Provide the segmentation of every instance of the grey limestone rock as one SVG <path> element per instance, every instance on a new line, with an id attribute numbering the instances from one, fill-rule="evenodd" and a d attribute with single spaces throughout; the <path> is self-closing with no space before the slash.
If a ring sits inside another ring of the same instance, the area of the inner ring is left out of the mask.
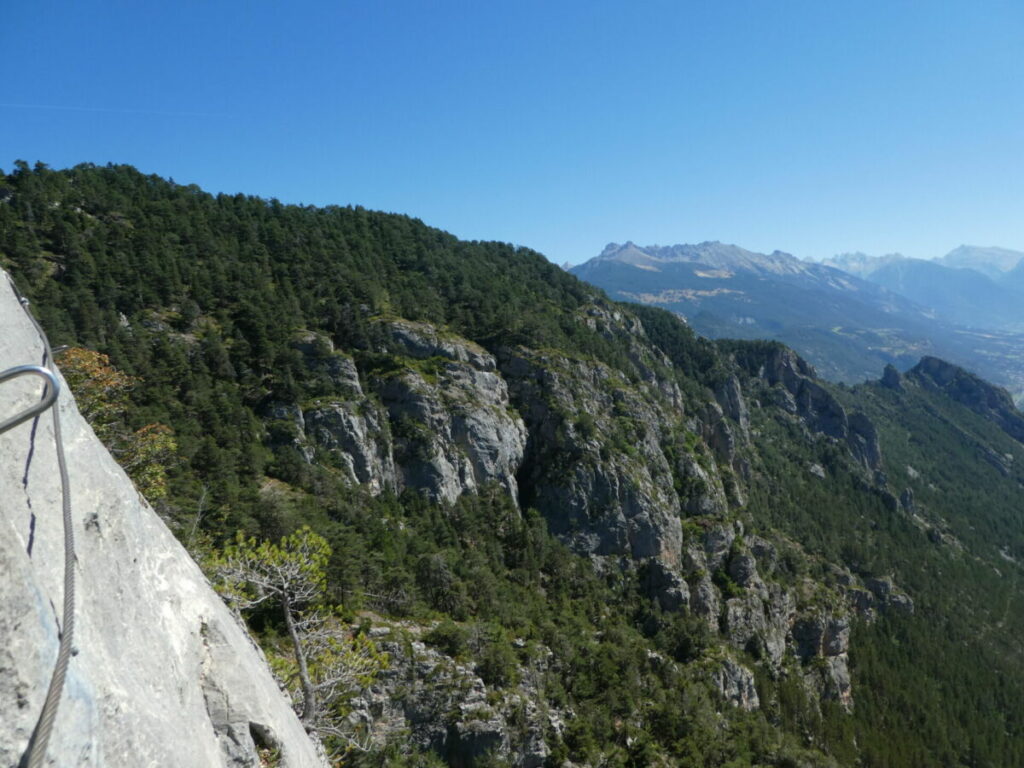
<path id="1" fill-rule="evenodd" d="M 744 594 L 743 596 L 732 598 L 726 601 L 724 624 L 724 630 L 729 641 L 733 646 L 743 650 L 754 650 L 757 640 L 763 636 L 766 628 L 766 620 L 763 600 L 755 594 Z"/>
<path id="2" fill-rule="evenodd" d="M 776 569 L 778 558 L 776 547 L 768 541 L 756 535 L 751 535 L 746 537 L 746 542 L 751 552 L 756 559 L 758 568 L 766 574 L 770 574 Z"/>
<path id="3" fill-rule="evenodd" d="M 736 584 L 763 599 L 768 599 L 768 590 L 758 571 L 757 560 L 749 551 L 741 551 L 731 557 L 728 564 L 728 573 Z"/>
<path id="4" fill-rule="evenodd" d="M 549 753 L 544 736 L 547 731 L 561 732 L 560 714 L 538 703 L 545 699 L 540 685 L 547 659 L 542 653 L 533 668 L 520 668 L 521 682 L 514 687 L 500 691 L 486 685 L 470 666 L 455 661 L 418 640 L 400 637 L 382 628 L 377 640 L 379 647 L 389 654 L 389 666 L 379 674 L 373 684 L 351 701 L 353 722 L 369 728 L 375 743 L 382 744 L 392 735 L 405 733 L 417 747 L 443 755 L 451 766 L 469 766 L 488 753 L 505 760 L 517 768 L 542 768 Z"/>
<path id="5" fill-rule="evenodd" d="M 458 362 L 467 363 L 478 371 L 495 371 L 495 358 L 482 348 L 472 342 L 442 331 L 427 323 L 404 320 L 395 320 L 386 323 L 386 330 L 392 341 L 402 353 L 414 358 L 423 359 L 434 357 L 446 358 Z"/>
<path id="6" fill-rule="evenodd" d="M 893 593 L 889 596 L 887 607 L 891 608 L 894 612 L 909 615 L 913 614 L 915 609 L 914 601 L 910 596 L 900 592 L 901 593 Z"/>
<path id="7" fill-rule="evenodd" d="M 797 613 L 797 601 L 793 592 L 774 582 L 768 585 L 769 595 L 764 604 L 766 616 L 766 625 L 762 640 L 766 657 L 769 663 L 776 668 L 780 666 L 786 653 L 791 629 Z"/>
<path id="8" fill-rule="evenodd" d="M 462 494 L 492 482 L 502 485 L 514 499 L 518 499 L 517 473 L 526 445 L 526 429 L 521 418 L 510 406 L 508 389 L 502 377 L 494 370 L 493 358 L 487 357 L 479 368 L 480 355 L 466 353 L 472 362 L 450 361 L 442 365 L 432 380 L 412 369 L 375 382 L 377 392 L 389 415 L 395 448 L 395 459 L 402 486 L 423 491 L 432 499 L 450 503 Z"/>
<path id="9" fill-rule="evenodd" d="M 702 541 L 708 567 L 711 571 L 715 571 L 725 565 L 732 546 L 737 534 L 734 524 L 730 523 L 717 523 L 708 527 L 705 532 Z"/>
<path id="10" fill-rule="evenodd" d="M 271 444 L 275 446 L 289 445 L 299 452 L 307 463 L 312 463 L 314 455 L 314 449 L 305 438 L 306 423 L 302 409 L 297 404 L 278 401 L 270 401 L 262 407 L 263 416 L 272 422 L 279 422 L 271 430 Z"/>
<path id="11" fill-rule="evenodd" d="M 851 677 L 849 670 L 847 653 L 836 655 L 825 658 L 824 683 L 821 689 L 822 698 L 837 701 L 845 711 L 850 712 L 853 708 L 853 698 Z"/>
<path id="12" fill-rule="evenodd" d="M 532 494 L 525 502 L 534 506 L 547 518 L 550 530 L 578 552 L 603 556 L 623 556 L 636 560 L 657 558 L 670 569 L 678 569 L 682 535 L 678 501 L 672 473 L 661 447 L 661 429 L 668 419 L 656 400 L 646 396 L 641 389 L 625 386 L 616 373 L 601 363 L 520 350 L 508 350 L 502 355 L 501 372 L 509 383 L 510 397 L 523 415 L 529 434 L 521 475 Z"/>
<path id="13" fill-rule="evenodd" d="M 378 402 L 364 394 L 355 362 L 346 355 L 335 351 L 328 338 L 312 332 L 303 332 L 292 345 L 304 353 L 309 368 L 325 373 L 332 381 L 334 395 L 303 404 L 303 408 L 276 403 L 271 404 L 271 415 L 280 418 L 277 413 L 290 407 L 298 410 L 297 424 L 303 436 L 297 440 L 308 461 L 312 461 L 314 445 L 328 451 L 336 464 L 341 466 L 349 482 L 365 486 L 373 495 L 396 490 L 398 483 L 386 413 Z"/>
<path id="14" fill-rule="evenodd" d="M 331 383 L 337 393 L 352 396 L 357 396 L 362 394 L 358 371 L 351 357 L 335 350 L 333 342 L 326 334 L 305 330 L 297 333 L 289 346 L 302 354 L 309 369 L 325 376 Z"/>
<path id="15" fill-rule="evenodd" d="M 731 705 L 747 711 L 759 710 L 760 703 L 755 684 L 753 673 L 746 667 L 738 663 L 730 657 L 726 657 L 712 672 L 711 679 L 720 696 Z"/>
<path id="16" fill-rule="evenodd" d="M 59 400 L 70 478 L 73 523 L 76 546 L 76 622 L 74 650 L 49 749 L 49 764 L 64 766 L 258 766 L 258 747 L 279 748 L 282 766 L 320 766 L 325 764 L 277 685 L 260 651 L 165 525 L 142 498 L 81 417 L 65 387 Z M 38 717 L 57 651 L 59 630 L 54 607 L 63 601 L 63 562 L 60 483 L 56 466 L 52 415 L 43 414 L 35 430 L 29 422 L 0 435 L 0 592 L 0 765 L 16 765 Z M 42 361 L 42 345 L 0 272 L 0 368 Z M 3 409 L 15 412 L 39 398 L 38 386 L 20 380 L 3 384 Z"/>
<path id="17" fill-rule="evenodd" d="M 867 416 L 859 412 L 854 412 L 848 416 L 848 428 L 847 443 L 855 458 L 868 468 L 878 470 L 881 466 L 881 452 L 879 440 L 876 428 Z"/>
<path id="18" fill-rule="evenodd" d="M 776 405 L 799 417 L 811 432 L 823 434 L 845 444 L 855 458 L 869 472 L 881 467 L 881 454 L 876 429 L 867 417 L 859 413 L 849 415 L 840 403 L 817 379 L 814 369 L 790 349 L 779 346 L 768 351 L 758 365 L 747 360 L 749 374 L 763 380 L 773 388 L 772 395 Z"/>
<path id="19" fill-rule="evenodd" d="M 709 575 L 705 571 L 691 587 L 691 604 L 694 614 L 704 619 L 712 631 L 716 633 L 720 631 L 720 623 L 721 603 L 719 594 Z"/>
<path id="20" fill-rule="evenodd" d="M 873 619 L 877 611 L 892 611 L 898 614 L 909 615 L 913 614 L 915 607 L 913 599 L 895 586 L 891 578 L 868 577 L 863 580 L 863 588 L 853 585 L 846 588 L 846 595 L 850 605 L 860 614 L 869 620 Z"/>
<path id="21" fill-rule="evenodd" d="M 900 506 L 906 513 L 913 514 L 917 511 L 914 499 L 914 494 L 912 489 L 908 487 L 900 494 L 899 501 Z"/>
<path id="22" fill-rule="evenodd" d="M 676 460 L 676 474 L 684 480 L 684 488 L 680 495 L 680 502 L 684 512 L 693 515 L 719 515 L 728 510 L 728 502 L 721 478 L 713 462 L 707 460 L 708 468 L 704 466 L 696 455 L 683 451 L 678 454 Z"/>
<path id="23" fill-rule="evenodd" d="M 659 601 L 660 607 L 665 611 L 679 611 L 688 607 L 690 603 L 690 591 L 686 582 L 676 571 L 667 567 L 657 559 L 653 559 L 644 566 L 644 586 L 648 594 Z"/>
<path id="24" fill-rule="evenodd" d="M 847 653 L 834 656 L 818 657 L 816 662 L 805 667 L 803 671 L 804 681 L 810 692 L 823 700 L 831 700 L 837 702 L 842 709 L 848 713 L 853 710 L 854 701 Z"/>
<path id="25" fill-rule="evenodd" d="M 833 615 L 818 611 L 800 618 L 793 626 L 792 633 L 797 655 L 805 660 L 818 656 L 836 656 L 848 652 L 851 627 L 849 617 L 843 614 Z"/>
<path id="26" fill-rule="evenodd" d="M 333 398 L 320 400 L 308 406 L 303 414 L 303 424 L 306 435 L 316 444 L 330 451 L 343 468 L 352 483 L 364 485 L 374 495 L 397 488 L 397 473 L 393 457 L 387 415 L 379 405 L 367 398 L 342 400 Z"/>
<path id="27" fill-rule="evenodd" d="M 749 410 L 740 385 L 739 379 L 733 374 L 726 378 L 715 390 L 716 400 L 726 415 L 738 425 L 740 436 L 745 443 L 749 438 Z"/>

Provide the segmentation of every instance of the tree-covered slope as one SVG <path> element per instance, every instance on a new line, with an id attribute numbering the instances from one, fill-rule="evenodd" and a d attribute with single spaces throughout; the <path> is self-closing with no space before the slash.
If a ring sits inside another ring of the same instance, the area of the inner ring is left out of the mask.
<path id="1" fill-rule="evenodd" d="M 55 342 L 89 347 L 138 380 L 112 433 L 168 424 L 178 447 L 160 512 L 197 553 L 215 554 L 238 531 L 273 540 L 308 524 L 330 544 L 326 589 L 350 628 L 389 653 L 390 666 L 349 698 L 343 714 L 368 737 L 348 762 L 369 765 L 674 765 L 1011 766 L 1024 761 L 1024 695 L 1018 578 L 1023 550 L 1020 443 L 1005 430 L 1015 410 L 961 375 L 933 368 L 850 390 L 821 382 L 807 363 L 776 342 L 708 342 L 664 310 L 617 304 L 531 251 L 497 243 L 464 242 L 407 217 L 349 208 L 296 207 L 244 196 L 213 196 L 123 167 L 82 166 L 65 171 L 20 165 L 0 180 L 0 264 L 29 296 Z M 270 648 L 285 632 L 271 613 L 255 611 L 247 617 Z"/>

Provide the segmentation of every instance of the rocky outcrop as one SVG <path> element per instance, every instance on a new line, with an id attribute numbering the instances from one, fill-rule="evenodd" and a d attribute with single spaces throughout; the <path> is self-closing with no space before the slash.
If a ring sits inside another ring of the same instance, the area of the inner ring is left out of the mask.
<path id="1" fill-rule="evenodd" d="M 895 391 L 902 391 L 903 388 L 902 377 L 899 371 L 891 364 L 887 364 L 883 370 L 883 374 L 880 380 L 881 385 L 886 388 Z"/>
<path id="2" fill-rule="evenodd" d="M 926 389 L 940 392 L 996 424 L 1005 432 L 1019 442 L 1024 442 L 1024 415 L 1016 409 L 1010 394 L 1003 388 L 990 384 L 964 369 L 935 357 L 923 357 L 919 363 L 906 374 L 906 379 Z"/>
<path id="3" fill-rule="evenodd" d="M 358 372 L 350 356 L 335 350 L 333 342 L 327 335 L 307 330 L 296 333 L 289 347 L 302 354 L 307 368 L 312 372 L 325 378 L 337 394 L 356 397 L 362 394 Z"/>
<path id="4" fill-rule="evenodd" d="M 642 571 L 642 584 L 647 593 L 655 597 L 663 611 L 674 612 L 686 609 L 690 604 L 690 590 L 686 581 L 675 571 L 669 568 L 662 562 L 656 559 L 651 559 L 644 567 Z"/>
<path id="5" fill-rule="evenodd" d="M 305 410 L 300 411 L 302 428 L 307 438 L 303 445 L 314 444 L 327 451 L 335 464 L 340 466 L 351 483 L 363 485 L 372 495 L 397 490 L 399 485 L 392 449 L 391 436 L 387 414 L 379 404 L 369 399 L 358 389 L 353 397 L 345 399 L 335 398 L 323 398 L 308 404 Z"/>
<path id="6" fill-rule="evenodd" d="M 389 360 L 363 372 L 318 337 L 307 339 L 299 351 L 321 372 L 329 359 L 342 396 L 309 403 L 298 414 L 282 410 L 279 420 L 296 422 L 310 444 L 338 458 L 353 481 L 373 490 L 412 488 L 446 504 L 489 483 L 501 484 L 523 507 L 534 506 L 546 517 L 549 530 L 601 568 L 635 569 L 641 589 L 666 613 L 693 613 L 726 646 L 745 653 L 778 676 L 797 670 L 814 696 L 835 699 L 846 709 L 853 705 L 847 661 L 850 624 L 842 593 L 865 616 L 890 600 L 854 583 L 839 590 L 776 580 L 777 549 L 768 539 L 746 533 L 730 513 L 743 507 L 757 446 L 745 387 L 736 373 L 723 374 L 701 402 L 689 401 L 684 414 L 679 387 L 660 378 L 667 365 L 645 344 L 643 327 L 634 319 L 600 306 L 580 309 L 577 320 L 611 341 L 624 342 L 637 375 L 632 381 L 600 361 L 547 351 L 503 348 L 496 357 L 473 343 L 427 324 L 400 320 L 379 321 Z M 488 751 L 507 756 L 516 753 L 495 691 L 487 689 L 471 669 L 417 643 L 389 649 L 398 663 L 361 701 L 366 722 L 414 732 L 416 743 L 462 765 Z M 864 414 L 847 410 L 798 355 L 778 345 L 746 351 L 739 367 L 756 377 L 753 390 L 797 419 L 809 432 L 843 445 L 868 476 L 882 465 L 877 430 Z M 708 679 L 724 700 L 747 710 L 759 707 L 751 671 L 728 655 Z M 681 518 L 696 516 L 701 533 L 684 544 Z M 383 700 L 400 683 L 405 697 L 400 705 Z M 470 692 L 460 705 L 446 691 L 454 686 Z M 829 477 L 826 468 L 813 462 L 808 470 L 819 479 Z M 889 493 L 882 487 L 864 480 L 865 491 Z"/>
<path id="7" fill-rule="evenodd" d="M 76 553 L 77 594 L 74 650 L 48 753 L 50 764 L 64 766 L 188 765 L 186 766 L 259 766 L 261 753 L 279 752 L 281 766 L 319 766 L 324 764 L 268 669 L 265 659 L 190 558 L 92 433 L 64 388 L 59 402 L 69 469 Z M 63 564 L 60 484 L 56 467 L 52 416 L 47 412 L 35 426 L 29 422 L 0 435 L 0 574 L 0 732 L 0 765 L 16 765 L 38 717 L 57 651 L 60 629 L 54 606 L 61 605 Z M 0 368 L 42 361 L 41 343 L 0 272 Z M 20 380 L 2 384 L 4 413 L 18 411 L 39 398 L 38 387 Z"/>
<path id="8" fill-rule="evenodd" d="M 702 535 L 684 546 L 683 568 L 688 577 L 690 599 L 688 605 L 693 614 L 706 620 L 711 631 L 721 635 L 727 644 L 750 655 L 774 675 L 785 674 L 796 667 L 815 698 L 835 699 L 847 711 L 854 705 L 848 665 L 848 654 L 851 622 L 842 594 L 858 581 L 846 571 L 847 583 L 831 589 L 809 581 L 788 586 L 772 579 L 778 557 L 776 546 L 758 535 L 744 535 L 743 527 L 737 523 L 715 522 L 707 525 Z M 713 674 L 712 683 L 724 699 L 749 709 L 752 700 L 743 696 L 743 681 L 748 671 L 728 660 Z M 833 606 L 829 611 L 816 606 L 823 603 Z M 874 594 L 866 589 L 857 591 L 874 598 Z"/>
<path id="9" fill-rule="evenodd" d="M 485 371 L 495 371 L 495 359 L 482 348 L 472 342 L 441 330 L 427 323 L 404 320 L 383 321 L 385 331 L 396 349 L 400 354 L 416 359 L 442 358 L 461 363 L 465 363 L 478 370 Z"/>
<path id="10" fill-rule="evenodd" d="M 715 389 L 715 398 L 725 414 L 737 424 L 742 441 L 746 442 L 749 438 L 749 411 L 738 377 L 733 374 L 724 379 Z"/>
<path id="11" fill-rule="evenodd" d="M 859 613 L 869 620 L 873 618 L 878 611 L 907 615 L 913 614 L 915 609 L 914 601 L 911 597 L 896 587 L 891 578 L 870 577 L 863 580 L 863 588 L 853 587 L 847 592 L 851 604 Z"/>
<path id="12" fill-rule="evenodd" d="M 520 683 L 502 689 L 486 685 L 471 664 L 455 660 L 427 645 L 418 638 L 421 628 L 376 627 L 372 631 L 379 649 L 388 652 L 389 664 L 371 685 L 350 702 L 352 709 L 350 719 L 356 729 L 369 731 L 373 744 L 382 745 L 396 735 L 405 734 L 418 749 L 439 753 L 450 766 L 472 766 L 487 755 L 506 761 L 517 768 L 541 768 L 549 756 L 546 734 L 560 735 L 563 726 L 560 714 L 542 705 L 545 697 L 540 687 L 547 656 L 542 653 L 531 667 L 519 667 Z"/>
<path id="13" fill-rule="evenodd" d="M 449 503 L 463 494 L 490 483 L 501 484 L 514 499 L 518 499 L 517 473 L 526 447 L 526 426 L 511 406 L 507 384 L 497 372 L 494 357 L 467 341 L 442 336 L 428 325 L 398 322 L 388 325 L 393 341 L 414 359 L 431 360 L 431 366 L 405 366 L 394 374 L 374 379 L 374 390 L 388 412 L 401 487 L 419 490 L 432 499 Z"/>
<path id="14" fill-rule="evenodd" d="M 712 684 L 722 699 L 729 704 L 746 711 L 759 710 L 760 702 L 756 688 L 754 675 L 751 670 L 735 661 L 732 657 L 727 657 L 711 671 L 711 680 Z"/>
<path id="15" fill-rule="evenodd" d="M 326 456 L 325 462 L 339 469 L 348 483 L 361 485 L 373 495 L 398 490 L 399 483 L 394 461 L 387 414 L 378 402 L 364 392 L 357 367 L 351 357 L 335 350 L 329 337 L 312 331 L 300 331 L 295 334 L 290 346 L 302 355 L 306 368 L 313 376 L 320 377 L 331 394 L 301 404 L 272 400 L 265 403 L 261 411 L 266 422 L 271 445 L 277 448 L 287 446 L 296 450 L 307 463 L 314 463 L 318 449 Z"/>
<path id="16" fill-rule="evenodd" d="M 835 615 L 819 609 L 802 616 L 793 626 L 792 635 L 797 655 L 805 665 L 805 678 L 823 699 L 837 701 L 847 712 L 853 708 L 853 698 L 848 655 L 851 626 L 849 617 L 845 614 Z"/>
<path id="17" fill-rule="evenodd" d="M 680 410 L 683 406 L 683 399 L 678 385 L 667 372 L 671 369 L 671 362 L 661 350 L 649 343 L 641 321 L 630 313 L 597 304 L 590 304 L 578 312 L 578 319 L 582 324 L 602 335 L 606 339 L 620 343 L 625 347 L 628 359 L 641 380 L 661 395 L 672 409 Z"/>
<path id="18" fill-rule="evenodd" d="M 270 430 L 273 444 L 292 444 L 309 463 L 318 449 L 325 454 L 325 463 L 337 467 L 351 483 L 361 485 L 372 494 L 413 488 L 435 501 L 449 503 L 492 482 L 503 487 L 515 500 L 518 496 L 516 476 L 526 443 L 525 426 L 509 402 L 507 386 L 497 371 L 494 357 L 473 343 L 425 324 L 398 320 L 380 323 L 394 360 L 387 370 L 369 370 L 365 376 L 371 391 L 366 392 L 354 359 L 336 351 L 325 336 L 307 331 L 298 333 L 291 346 L 302 354 L 309 371 L 329 379 L 332 394 L 299 405 L 271 402 L 263 411 L 273 422 Z"/>
<path id="19" fill-rule="evenodd" d="M 529 436 L 519 482 L 531 492 L 524 502 L 537 508 L 547 518 L 549 529 L 580 553 L 637 560 L 657 558 L 673 571 L 678 569 L 681 543 L 680 504 L 670 468 L 661 447 L 661 427 L 667 420 L 656 404 L 601 363 L 517 350 L 506 353 L 500 368 L 509 384 L 511 398 L 523 415 Z"/>
<path id="20" fill-rule="evenodd" d="M 676 452 L 674 458 L 674 469 L 678 486 L 677 490 L 683 512 L 689 515 L 722 515 L 728 508 L 729 504 L 727 494 L 717 467 L 710 457 L 694 451 L 689 451 L 684 448 Z"/>
<path id="21" fill-rule="evenodd" d="M 814 369 L 793 351 L 780 345 L 770 345 L 758 356 L 753 356 L 737 361 L 745 366 L 749 373 L 774 388 L 773 397 L 775 403 L 785 411 L 799 417 L 812 433 L 819 433 L 845 444 L 855 459 L 869 472 L 881 469 L 881 452 L 876 428 L 867 417 L 860 413 L 849 414 L 831 392 L 817 380 Z"/>
<path id="22" fill-rule="evenodd" d="M 882 463 L 882 457 L 877 430 L 874 425 L 866 415 L 860 412 L 854 412 L 849 415 L 847 423 L 848 429 L 846 440 L 848 446 L 855 459 L 864 466 L 873 470 L 880 470 Z"/>

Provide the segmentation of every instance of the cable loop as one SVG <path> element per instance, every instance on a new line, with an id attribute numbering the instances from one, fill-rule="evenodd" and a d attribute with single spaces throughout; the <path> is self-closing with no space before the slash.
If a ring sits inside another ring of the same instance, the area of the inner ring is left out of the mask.
<path id="1" fill-rule="evenodd" d="M 40 366 L 30 365 L 23 365 L 10 368 L 0 373 L 0 383 L 26 375 L 34 375 L 44 379 L 46 386 L 41 400 L 20 413 L 15 415 L 0 423 L 0 434 L 1 434 L 47 410 L 56 400 L 59 394 L 59 382 L 53 373 L 49 370 Z"/>

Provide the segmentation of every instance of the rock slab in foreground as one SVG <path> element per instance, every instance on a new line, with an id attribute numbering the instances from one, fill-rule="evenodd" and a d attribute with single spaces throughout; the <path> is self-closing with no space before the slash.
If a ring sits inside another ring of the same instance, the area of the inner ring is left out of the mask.
<path id="1" fill-rule="evenodd" d="M 324 766 L 324 762 L 275 682 L 263 656 L 206 581 L 205 577 L 94 435 L 65 389 L 60 396 L 60 409 L 70 476 L 77 558 L 77 597 L 74 651 L 45 764 L 52 766 L 259 766 L 261 749 L 279 750 L 281 767 Z M 51 414 L 43 414 L 34 435 L 31 421 L 0 435 L 0 642 L 0 765 L 17 765 L 41 709 L 59 645 L 58 623 L 63 595 L 63 537 L 60 490 Z M 11 290 L 5 274 L 0 272 L 0 369 L 42 361 L 42 344 Z M 0 385 L 0 420 L 32 403 L 41 394 L 38 379 L 27 377 Z"/>

